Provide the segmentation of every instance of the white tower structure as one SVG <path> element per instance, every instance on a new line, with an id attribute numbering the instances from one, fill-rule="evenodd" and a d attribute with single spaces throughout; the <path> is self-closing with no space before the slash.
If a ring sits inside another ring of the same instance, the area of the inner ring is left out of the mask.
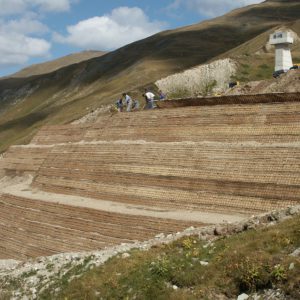
<path id="1" fill-rule="evenodd" d="M 294 40 L 292 35 L 291 32 L 283 31 L 276 31 L 276 32 L 270 35 L 270 44 L 275 46 L 275 71 L 279 71 L 282 70 L 286 71 L 290 69 L 293 65 L 291 52 L 290 47 L 293 44 Z"/>

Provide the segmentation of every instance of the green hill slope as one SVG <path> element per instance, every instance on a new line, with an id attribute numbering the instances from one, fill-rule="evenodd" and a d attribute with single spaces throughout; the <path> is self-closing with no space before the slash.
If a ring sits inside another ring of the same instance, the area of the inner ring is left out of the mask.
<path id="1" fill-rule="evenodd" d="M 214 300 L 219 299 L 236 299 L 242 293 L 262 295 L 259 299 L 299 299 L 300 295 L 299 281 L 300 277 L 300 262 L 299 257 L 290 255 L 300 246 L 300 236 L 299 232 L 300 220 L 299 216 L 272 227 L 240 233 L 225 239 L 220 239 L 213 242 L 204 242 L 197 236 L 186 237 L 169 245 L 163 245 L 153 248 L 149 252 L 137 251 L 132 251 L 130 255 L 114 257 L 104 265 L 87 272 L 80 278 L 64 284 L 62 280 L 58 285 L 61 290 L 56 299 L 196 299 Z M 266 297 L 272 288 L 273 294 L 277 294 L 280 298 Z M 44 299 L 51 299 L 51 290 L 44 293 Z"/>
<path id="2" fill-rule="evenodd" d="M 221 55 L 219 58 L 230 57 L 236 60 L 239 64 L 239 68 L 238 73 L 236 77 L 237 80 L 246 82 L 249 81 L 253 81 L 265 79 L 269 79 L 274 71 L 274 48 L 268 45 L 269 35 L 276 29 L 289 29 L 293 31 L 300 36 L 300 20 L 286 23 L 284 25 L 280 25 L 268 31 L 261 34 L 241 45 Z M 300 63 L 300 43 L 298 39 L 296 39 L 294 44 L 291 49 L 292 49 L 293 61 L 295 63 Z"/>
<path id="3" fill-rule="evenodd" d="M 134 96 L 140 96 L 143 87 L 150 85 L 157 80 L 171 74 L 209 61 L 237 47 L 277 26 L 285 24 L 293 25 L 299 18 L 300 8 L 300 1 L 267 1 L 263 3 L 236 10 L 224 16 L 198 24 L 160 33 L 146 39 L 133 43 L 108 54 L 79 63 L 62 68 L 51 73 L 24 78 L 11 78 L 0 80 L 0 117 L 0 151 L 4 151 L 9 145 L 19 143 L 26 143 L 43 124 L 50 124 L 67 123 L 82 116 L 101 105 L 115 101 L 123 91 L 131 91 Z M 239 55 L 241 50 L 237 50 L 233 56 Z"/>

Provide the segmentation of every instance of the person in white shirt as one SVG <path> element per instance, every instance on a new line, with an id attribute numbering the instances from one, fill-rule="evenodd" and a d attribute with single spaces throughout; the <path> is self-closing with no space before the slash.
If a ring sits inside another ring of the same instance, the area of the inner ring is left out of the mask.
<path id="1" fill-rule="evenodd" d="M 152 92 L 147 89 L 146 88 L 145 93 L 143 96 L 145 97 L 146 103 L 145 109 L 153 109 L 154 107 L 154 100 L 155 96 Z"/>

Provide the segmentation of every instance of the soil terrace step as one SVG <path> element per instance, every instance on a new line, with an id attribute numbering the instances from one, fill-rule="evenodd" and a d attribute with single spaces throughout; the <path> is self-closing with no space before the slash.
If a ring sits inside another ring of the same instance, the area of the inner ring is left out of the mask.
<path id="1" fill-rule="evenodd" d="M 84 196 L 104 200 L 170 208 L 177 206 L 183 208 L 223 212 L 256 213 L 300 203 L 299 193 L 300 189 L 300 144 L 292 146 L 253 145 L 193 144 L 143 143 L 141 144 L 128 144 L 74 145 L 58 146 L 54 148 L 45 161 L 33 183 L 34 187 L 50 192 Z"/>
<path id="2" fill-rule="evenodd" d="M 300 118 L 300 97 L 298 102 L 276 103 L 246 104 L 207 106 L 195 106 L 129 113 L 121 113 L 110 116 L 102 116 L 96 124 L 83 126 L 76 125 L 50 126 L 45 127 L 39 131 L 32 141 L 33 144 L 53 144 L 85 141 L 89 142 L 93 141 L 140 140 L 161 142 L 200 141 L 216 141 L 225 142 L 237 140 L 241 142 L 250 140 L 253 141 L 263 142 L 267 139 L 271 141 L 284 142 L 298 141 Z"/>
<path id="3" fill-rule="evenodd" d="M 20 175 L 26 173 L 30 173 L 35 174 L 42 164 L 51 148 L 47 147 L 25 147 L 11 146 L 6 153 L 5 151 L 3 158 L 0 161 L 0 177 L 5 175 L 9 175 L 11 176 L 16 175 Z"/>
<path id="4" fill-rule="evenodd" d="M 125 242 L 132 242 L 136 240 L 147 240 L 162 232 L 167 234 L 177 232 L 191 226 L 202 226 L 203 224 L 199 222 L 192 222 L 141 216 L 121 214 L 98 210 L 40 201 L 8 195 L 0 195 L 0 259 L 25 259 L 29 257 L 44 256 L 62 252 L 95 250 Z"/>

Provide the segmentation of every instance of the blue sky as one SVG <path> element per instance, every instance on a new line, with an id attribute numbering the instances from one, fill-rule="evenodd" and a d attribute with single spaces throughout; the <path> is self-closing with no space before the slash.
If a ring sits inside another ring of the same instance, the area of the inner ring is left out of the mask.
<path id="1" fill-rule="evenodd" d="M 30 0 L 0 0 L 0 76 L 5 76 L 29 65 L 42 62 L 85 50 L 99 50 L 110 51 L 163 30 L 184 26 L 221 15 L 235 8 L 262 2 L 262 0 L 143 0 Z"/>

